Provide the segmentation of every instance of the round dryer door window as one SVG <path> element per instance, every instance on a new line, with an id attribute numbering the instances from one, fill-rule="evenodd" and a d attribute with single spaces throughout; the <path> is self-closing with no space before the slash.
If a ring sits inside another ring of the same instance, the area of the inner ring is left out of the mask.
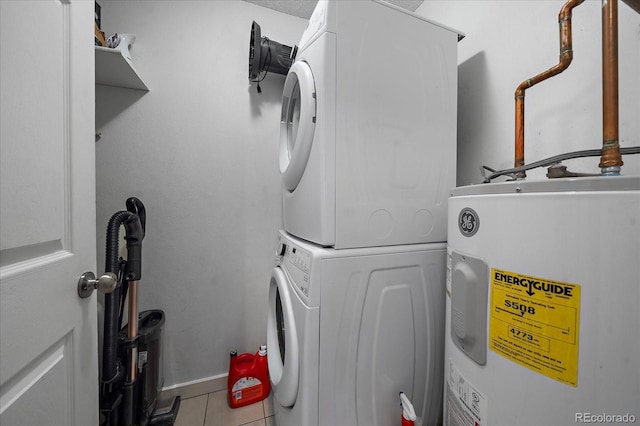
<path id="1" fill-rule="evenodd" d="M 269 293 L 269 306 L 267 322 L 267 346 L 269 355 L 267 359 L 270 379 L 275 397 L 280 404 L 286 407 L 293 406 L 297 398 L 299 374 L 299 353 L 298 340 L 291 297 L 291 288 L 281 268 L 277 267 L 272 272 Z"/>
<path id="2" fill-rule="evenodd" d="M 312 146 L 315 129 L 316 115 L 316 91 L 312 73 L 308 64 L 302 60 L 293 64 L 287 75 L 283 92 L 281 120 L 279 164 L 283 185 L 288 191 L 294 191 L 299 183 L 305 170 Z"/>

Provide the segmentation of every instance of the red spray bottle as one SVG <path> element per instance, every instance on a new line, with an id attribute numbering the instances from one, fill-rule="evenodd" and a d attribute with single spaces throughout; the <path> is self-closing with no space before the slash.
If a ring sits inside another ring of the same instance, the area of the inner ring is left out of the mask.
<path id="1" fill-rule="evenodd" d="M 256 354 L 245 353 L 238 356 L 236 351 L 230 352 L 230 365 L 228 379 L 228 400 L 230 408 L 236 408 L 251 404 L 262 400 L 266 398 L 270 391 L 270 385 L 267 362 L 267 349 L 265 345 L 262 345 Z"/>

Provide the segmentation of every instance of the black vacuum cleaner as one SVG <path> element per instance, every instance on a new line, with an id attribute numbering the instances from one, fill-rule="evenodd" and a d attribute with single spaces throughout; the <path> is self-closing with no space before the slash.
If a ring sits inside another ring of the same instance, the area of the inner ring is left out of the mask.
<path id="1" fill-rule="evenodd" d="M 162 367 L 162 343 L 164 312 L 160 310 L 137 312 L 138 285 L 142 275 L 142 241 L 145 235 L 146 212 L 143 203 L 133 196 L 126 201 L 127 210 L 115 213 L 109 221 L 107 230 L 105 273 L 117 275 L 117 285 L 113 291 L 104 295 L 104 311 L 103 355 L 100 385 L 100 426 L 144 426 L 148 425 L 169 426 L 174 424 L 180 404 L 180 396 L 173 397 L 166 401 L 158 401 L 163 382 Z M 127 259 L 118 258 L 119 229 L 124 224 L 127 253 Z M 125 307 L 127 311 L 128 322 L 123 328 L 122 324 Z"/>

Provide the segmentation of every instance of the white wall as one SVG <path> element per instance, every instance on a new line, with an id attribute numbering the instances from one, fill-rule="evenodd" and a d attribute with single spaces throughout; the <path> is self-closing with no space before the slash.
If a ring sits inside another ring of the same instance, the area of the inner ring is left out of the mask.
<path id="1" fill-rule="evenodd" d="M 297 44 L 307 21 L 240 1 L 102 1 L 102 29 L 109 35 L 117 32 L 137 34 L 132 52 L 136 68 L 150 88 L 149 93 L 97 86 L 96 126 L 102 137 L 96 144 L 98 266 L 104 268 L 104 236 L 108 220 L 114 212 L 125 209 L 125 200 L 132 195 L 140 198 L 147 208 L 147 234 L 143 244 L 143 278 L 140 285 L 140 309 L 161 309 L 165 311 L 165 387 L 228 372 L 228 351 L 253 352 L 266 341 L 266 320 L 268 288 L 278 230 L 281 226 L 281 194 L 277 161 L 281 96 L 285 76 L 268 75 L 261 85 L 264 93 L 258 97 L 254 84 L 248 82 L 248 46 L 252 19 L 261 25 L 263 35 L 287 45 Z"/>
<path id="2" fill-rule="evenodd" d="M 507 1 L 425 0 L 416 13 L 463 31 L 467 36 L 459 43 L 458 142 L 458 186 L 482 182 L 479 167 L 484 164 L 497 169 L 513 168 L 514 152 L 515 88 L 523 81 L 558 63 L 559 55 L 558 14 L 565 0 Z M 525 105 L 525 159 L 527 163 L 570 151 L 601 148 L 602 143 L 601 66 L 601 1 L 588 0 L 573 10 L 573 41 L 574 59 L 569 68 L 560 74 L 527 90 Z M 620 146 L 640 146 L 640 15 L 619 0 Z M 564 163 L 572 171 L 599 173 L 599 157 L 569 161 Z M 640 155 L 624 157 L 623 175 L 640 175 Z M 528 172 L 529 179 L 545 179 L 546 168 Z"/>

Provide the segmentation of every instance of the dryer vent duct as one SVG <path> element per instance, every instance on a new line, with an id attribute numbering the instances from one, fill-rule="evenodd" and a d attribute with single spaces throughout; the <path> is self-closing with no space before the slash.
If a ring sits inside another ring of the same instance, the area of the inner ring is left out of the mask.
<path id="1" fill-rule="evenodd" d="M 259 82 L 263 79 L 267 72 L 271 72 L 279 74 L 286 75 L 294 60 L 297 52 L 297 46 L 292 47 L 281 44 L 266 37 L 261 36 L 261 30 L 259 25 L 254 20 L 251 29 L 249 48 L 249 80 L 252 82 Z M 266 73 L 260 78 L 262 72 Z"/>

